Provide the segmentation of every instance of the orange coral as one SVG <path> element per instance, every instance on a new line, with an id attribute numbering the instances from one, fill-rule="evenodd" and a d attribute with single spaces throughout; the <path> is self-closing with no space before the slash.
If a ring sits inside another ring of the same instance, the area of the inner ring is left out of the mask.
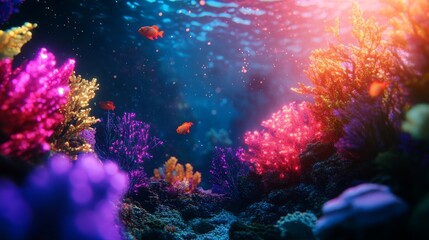
<path id="1" fill-rule="evenodd" d="M 368 96 L 369 100 L 368 89 L 370 84 L 376 80 L 389 85 L 389 89 L 386 89 L 381 96 L 386 105 L 393 105 L 388 101 L 392 101 L 390 96 L 396 95 L 399 90 L 398 86 L 393 81 L 393 76 L 397 75 L 396 71 L 397 60 L 390 49 L 389 45 L 383 38 L 384 28 L 380 26 L 374 18 L 364 19 L 360 8 L 355 4 L 352 9 L 351 24 L 353 25 L 352 34 L 358 45 L 349 44 L 345 44 L 340 41 L 339 26 L 329 28 L 336 40 L 336 44 L 330 44 L 328 48 L 314 50 L 310 58 L 311 63 L 306 73 L 314 86 L 307 86 L 300 83 L 298 88 L 291 89 L 302 94 L 314 95 L 314 102 L 310 107 L 316 118 L 322 125 L 322 127 L 325 131 L 325 140 L 335 141 L 341 136 L 343 127 L 345 120 L 335 116 L 335 110 L 344 108 L 348 106 L 354 97 L 359 96 Z"/>
<path id="2" fill-rule="evenodd" d="M 197 171 L 197 172 L 193 173 L 193 169 L 192 164 L 186 163 L 185 168 L 186 166 L 186 172 L 183 165 L 178 163 L 178 158 L 171 156 L 164 164 L 164 168 L 154 169 L 154 179 L 160 180 L 162 175 L 161 172 L 165 173 L 164 174 L 164 180 L 174 187 L 174 188 L 188 192 L 192 192 L 201 182 L 201 173 Z"/>

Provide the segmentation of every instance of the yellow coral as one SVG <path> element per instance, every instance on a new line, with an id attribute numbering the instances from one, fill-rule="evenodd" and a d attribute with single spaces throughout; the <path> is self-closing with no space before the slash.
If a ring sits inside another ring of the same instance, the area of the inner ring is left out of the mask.
<path id="1" fill-rule="evenodd" d="M 391 102 L 393 98 L 400 90 L 393 79 L 398 63 L 387 42 L 383 40 L 384 28 L 380 26 L 374 18 L 364 19 L 362 11 L 356 3 L 352 10 L 351 21 L 352 27 L 352 34 L 357 43 L 356 45 L 340 43 L 338 24 L 330 29 L 335 38 L 336 43 L 330 44 L 328 48 L 314 50 L 310 58 L 311 63 L 306 73 L 314 86 L 307 86 L 300 83 L 298 88 L 293 88 L 292 90 L 302 94 L 309 94 L 314 96 L 314 104 L 309 106 L 325 131 L 325 136 L 326 140 L 335 141 L 341 136 L 344 123 L 344 120 L 335 116 L 335 110 L 342 109 L 348 106 L 354 97 L 359 96 L 367 96 L 369 100 L 368 91 L 369 87 L 375 80 L 389 85 L 389 91 L 384 91 L 382 96 L 383 102 L 386 106 L 394 106 Z"/>
<path id="2" fill-rule="evenodd" d="M 70 92 L 67 103 L 60 110 L 64 117 L 64 119 L 60 126 L 56 129 L 51 141 L 51 149 L 55 152 L 63 152 L 74 158 L 76 157 L 78 153 L 85 152 L 93 152 L 93 147 L 79 134 L 85 130 L 94 130 L 90 127 L 99 120 L 94 117 L 89 115 L 91 110 L 89 107 L 89 101 L 95 97 L 95 91 L 99 89 L 99 84 L 97 84 L 97 80 L 94 78 L 90 81 L 84 79 L 74 74 L 69 79 Z"/>
<path id="3" fill-rule="evenodd" d="M 37 27 L 37 24 L 34 24 L 27 22 L 23 26 L 19 27 L 14 27 L 6 31 L 0 30 L 0 58 L 12 58 L 16 55 L 20 53 L 22 46 L 29 41 L 32 37 L 31 30 Z"/>
<path id="4" fill-rule="evenodd" d="M 201 173 L 197 171 L 197 172 L 193 173 L 193 169 L 192 165 L 188 163 L 185 166 L 186 172 L 182 164 L 178 164 L 178 159 L 174 157 L 170 157 L 164 164 L 164 172 L 165 176 L 164 180 L 174 187 L 174 188 L 188 192 L 192 192 L 201 182 Z M 154 178 L 159 180 L 161 177 L 160 170 L 155 168 L 154 173 Z"/>

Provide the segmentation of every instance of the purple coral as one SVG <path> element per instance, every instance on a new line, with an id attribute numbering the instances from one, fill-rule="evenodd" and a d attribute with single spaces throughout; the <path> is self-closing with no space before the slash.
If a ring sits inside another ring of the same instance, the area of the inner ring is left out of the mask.
<path id="1" fill-rule="evenodd" d="M 399 138 L 399 133 L 401 118 L 400 112 L 390 111 L 383 107 L 381 100 L 378 99 L 371 101 L 361 97 L 353 100 L 345 109 L 337 110 L 335 114 L 346 122 L 348 122 L 343 126 L 344 134 L 335 145 L 339 153 L 350 159 L 357 160 L 362 160 L 369 161 L 376 157 L 378 153 L 386 150 L 397 142 Z"/>
<path id="2" fill-rule="evenodd" d="M 108 159 L 116 161 L 121 169 L 127 172 L 130 180 L 130 191 L 136 191 L 141 186 L 145 185 L 147 181 L 147 177 L 144 171 L 143 165 L 144 161 L 153 157 L 149 151 L 164 142 L 155 137 L 149 135 L 150 125 L 141 121 L 135 119 L 136 115 L 135 113 L 124 113 L 124 115 L 115 119 L 108 115 L 107 122 L 103 125 L 106 131 L 102 134 L 105 138 L 104 141 L 96 141 L 98 151 L 100 152 L 104 159 Z M 105 148 L 107 144 L 108 149 Z"/>
<path id="3" fill-rule="evenodd" d="M 14 13 L 18 11 L 18 9 L 19 5 L 24 1 L 22 0 L 0 0 L 0 23 L 3 23 L 7 21 L 10 16 Z"/>
<path id="4" fill-rule="evenodd" d="M 408 207 L 406 203 L 390 192 L 389 188 L 383 185 L 367 183 L 350 188 L 343 192 L 340 196 L 325 203 L 323 207 L 323 216 L 317 222 L 315 230 L 318 236 L 324 239 L 336 239 L 331 237 L 327 237 L 331 232 L 335 232 L 335 229 L 342 229 L 354 232 L 359 232 L 359 230 L 387 222 L 406 213 Z"/>
<path id="5" fill-rule="evenodd" d="M 8 156 L 12 158 L 23 158 L 27 160 L 32 159 L 37 155 L 50 149 L 48 142 L 48 138 L 53 134 L 54 130 L 62 120 L 63 116 L 59 111 L 60 107 L 66 103 L 69 90 L 68 81 L 74 69 L 75 61 L 70 59 L 59 68 L 55 68 L 56 63 L 55 56 L 42 47 L 35 59 L 31 61 L 26 65 L 12 71 L 12 59 L 0 59 L 0 133 L 5 137 L 0 143 L 0 153 Z"/>
<path id="6" fill-rule="evenodd" d="M 221 193 L 225 194 L 230 197 L 234 198 L 238 197 L 238 178 L 246 173 L 248 169 L 248 165 L 240 160 L 240 157 L 243 153 L 245 149 L 239 148 L 236 151 L 231 148 L 221 148 L 216 146 L 214 151 L 214 155 L 212 159 L 212 163 L 210 171 L 211 175 L 211 181 L 213 185 L 212 191 L 215 193 Z"/>
<path id="7" fill-rule="evenodd" d="M 74 165 L 67 156 L 58 154 L 50 159 L 45 167 L 40 167 L 32 172 L 24 186 L 19 187 L 6 180 L 0 180 L 0 239 L 120 239 L 120 232 L 118 226 L 118 204 L 127 186 L 127 180 L 126 175 L 120 172 L 117 165 L 112 162 L 102 164 L 94 154 L 80 155 Z"/>

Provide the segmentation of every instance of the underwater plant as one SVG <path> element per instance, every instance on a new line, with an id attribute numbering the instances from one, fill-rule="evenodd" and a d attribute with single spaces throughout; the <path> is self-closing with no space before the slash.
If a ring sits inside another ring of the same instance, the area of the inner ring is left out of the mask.
<path id="1" fill-rule="evenodd" d="M 335 110 L 335 115 L 347 122 L 344 126 L 344 133 L 335 144 L 337 151 L 344 157 L 348 159 L 357 160 L 369 161 L 375 158 L 378 153 L 385 151 L 399 142 L 401 115 L 395 112 L 386 112 L 387 109 L 383 108 L 381 99 L 374 99 L 373 101 L 369 101 L 364 97 L 352 99 L 350 104 L 346 108 L 336 111 Z"/>
<path id="2" fill-rule="evenodd" d="M 18 186 L 7 180 L 1 178 L 0 185 L 0 235 L 0 239 L 104 239 L 109 240 L 120 239 L 119 219 L 118 218 L 120 201 L 124 192 L 127 188 L 127 176 L 120 171 L 115 163 L 111 162 L 101 163 L 95 154 L 86 154 L 80 155 L 74 164 L 66 155 L 56 154 L 47 161 L 45 166 L 38 167 L 31 173 L 23 186 Z"/>
<path id="3" fill-rule="evenodd" d="M 14 27 L 8 30 L 4 31 L 0 30 L 0 59 L 7 58 L 12 58 L 16 55 L 20 53 L 22 46 L 28 42 L 32 38 L 32 34 L 31 30 L 37 27 L 37 24 L 34 24 L 27 22 L 20 27 Z"/>
<path id="4" fill-rule="evenodd" d="M 137 189 L 147 183 L 147 177 L 143 165 L 144 161 L 153 158 L 149 151 L 154 148 L 164 143 L 160 139 L 149 135 L 150 125 L 141 121 L 135 119 L 136 115 L 135 113 L 126 113 L 121 117 L 114 118 L 113 113 L 108 113 L 106 121 L 101 124 L 98 128 L 96 146 L 97 146 L 96 151 L 100 155 L 102 159 L 107 160 L 115 161 L 121 169 L 127 173 L 130 181 L 129 190 L 131 192 L 137 191 Z"/>
<path id="5" fill-rule="evenodd" d="M 238 178 L 244 175 L 248 171 L 248 167 L 246 163 L 241 161 L 240 156 L 243 154 L 244 150 L 243 148 L 239 148 L 235 150 L 229 147 L 225 148 L 218 147 L 216 146 L 214 150 L 214 155 L 212 159 L 210 172 L 211 174 L 212 192 L 225 194 L 232 198 L 237 198 L 239 194 L 238 185 Z"/>
<path id="6" fill-rule="evenodd" d="M 73 74 L 70 78 L 69 81 L 70 92 L 67 103 L 59 111 L 64 115 L 64 119 L 56 130 L 51 139 L 51 151 L 64 153 L 68 155 L 73 159 L 77 159 L 77 154 L 87 152 L 92 152 L 94 151 L 93 147 L 81 133 L 86 130 L 90 131 L 94 129 L 90 127 L 99 120 L 94 117 L 89 115 L 91 110 L 89 107 L 89 101 L 95 97 L 95 91 L 99 89 L 99 85 L 95 78 L 89 81 Z"/>
<path id="7" fill-rule="evenodd" d="M 312 95 L 315 103 L 308 105 L 315 117 L 321 124 L 324 134 L 323 138 L 328 141 L 335 142 L 343 135 L 343 126 L 349 122 L 334 114 L 336 110 L 347 108 L 354 98 L 358 96 L 367 96 L 369 102 L 372 97 L 382 98 L 384 108 L 394 111 L 400 111 L 402 103 L 397 101 L 401 91 L 397 82 L 397 77 L 400 73 L 399 62 L 392 51 L 389 43 L 383 39 L 384 28 L 378 24 L 374 17 L 364 20 L 362 10 L 354 3 L 351 16 L 352 36 L 357 44 L 351 44 L 342 43 L 339 31 L 339 19 L 336 26 L 330 28 L 337 42 L 331 43 L 328 48 L 314 50 L 309 58 L 311 62 L 306 74 L 314 86 L 309 86 L 299 83 L 298 88 L 292 88 L 292 90 L 302 94 Z M 381 89 L 373 93 L 369 91 L 373 84 L 378 84 Z"/>
<path id="8" fill-rule="evenodd" d="M 412 103 L 429 102 L 429 22 L 428 14 L 429 10 L 429 3 L 425 0 L 382 0 L 385 4 L 384 13 L 389 19 L 389 28 L 387 32 L 390 38 L 389 44 L 391 45 L 397 59 L 400 64 L 396 67 L 403 73 L 399 75 L 401 82 L 406 88 L 408 93 L 407 97 Z"/>
<path id="9" fill-rule="evenodd" d="M 248 149 L 241 154 L 241 159 L 246 162 L 249 162 L 257 174 L 264 175 L 271 177 L 283 179 L 290 175 L 295 175 L 300 172 L 300 166 L 299 155 L 305 148 L 308 143 L 321 137 L 321 126 L 315 118 L 309 108 L 309 103 L 306 102 L 298 103 L 293 102 L 288 105 L 283 106 L 281 110 L 273 114 L 270 119 L 262 122 L 260 126 L 264 127 L 262 131 L 247 132 L 244 137 Z"/>
<path id="10" fill-rule="evenodd" d="M 71 59 L 67 60 L 61 67 L 56 68 L 55 56 L 43 47 L 37 55 L 35 59 L 28 62 L 25 66 L 12 70 L 12 60 L 8 58 L 0 60 L 0 132 L 3 138 L 0 142 L 0 153 L 11 158 L 21 158 L 25 160 L 34 162 L 38 160 L 37 156 L 50 150 L 49 139 L 64 118 L 59 109 L 67 102 L 69 90 L 68 80 L 74 71 L 75 61 Z"/>
<path id="11" fill-rule="evenodd" d="M 162 179 L 171 185 L 175 189 L 189 193 L 193 192 L 196 187 L 201 183 L 201 173 L 197 171 L 194 174 L 192 165 L 186 162 L 185 169 L 182 164 L 178 163 L 178 159 L 172 156 L 164 163 L 164 167 L 154 169 L 154 179 L 158 180 Z"/>

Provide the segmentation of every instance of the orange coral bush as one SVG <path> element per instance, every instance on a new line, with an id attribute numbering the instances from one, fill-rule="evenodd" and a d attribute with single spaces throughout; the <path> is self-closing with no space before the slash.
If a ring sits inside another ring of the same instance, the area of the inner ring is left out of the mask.
<path id="1" fill-rule="evenodd" d="M 184 166 L 178 163 L 178 159 L 172 156 L 164 163 L 164 167 L 154 169 L 154 179 L 161 180 L 162 178 L 176 189 L 183 190 L 187 192 L 192 192 L 201 182 L 201 173 L 197 171 L 197 172 L 193 173 L 193 169 L 192 165 L 188 163 Z"/>
<path id="2" fill-rule="evenodd" d="M 392 47 L 395 51 L 396 57 L 400 60 L 401 65 L 397 67 L 403 69 L 403 74 L 400 75 L 401 81 L 406 87 L 409 92 L 408 95 L 414 103 L 421 102 L 429 102 L 429 39 L 429 2 L 426 0 L 385 0 L 386 6 L 383 13 L 390 19 L 388 33 L 390 37 Z"/>
<path id="3" fill-rule="evenodd" d="M 383 39 L 384 28 L 380 26 L 374 18 L 364 19 L 360 8 L 355 4 L 352 10 L 351 21 L 352 27 L 352 36 L 357 44 L 346 44 L 341 42 L 339 31 L 339 25 L 337 20 L 337 26 L 330 28 L 335 38 L 336 43 L 331 43 L 328 48 L 314 50 L 310 58 L 311 63 L 306 73 L 314 86 L 307 86 L 299 82 L 299 88 L 292 88 L 292 90 L 302 94 L 308 94 L 314 96 L 314 102 L 310 107 L 316 118 L 322 125 L 325 132 L 324 140 L 335 141 L 341 136 L 346 120 L 340 118 L 335 115 L 335 110 L 346 108 L 356 96 L 367 96 L 369 101 L 368 89 L 374 81 L 385 84 L 388 88 L 381 95 L 386 106 L 393 105 L 391 96 L 396 95 L 399 89 L 393 79 L 397 74 L 396 72 L 397 60 L 390 49 L 390 45 Z"/>

